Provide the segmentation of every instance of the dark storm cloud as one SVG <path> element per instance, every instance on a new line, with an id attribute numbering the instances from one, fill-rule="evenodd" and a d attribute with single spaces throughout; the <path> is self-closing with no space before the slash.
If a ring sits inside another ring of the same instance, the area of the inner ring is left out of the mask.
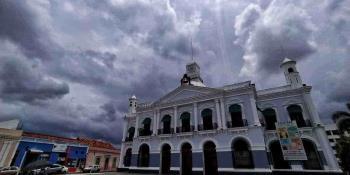
<path id="1" fill-rule="evenodd" d="M 16 101 L 33 102 L 37 100 L 43 100 L 55 98 L 59 98 L 69 93 L 69 88 L 67 84 L 56 81 L 51 78 L 46 76 L 42 74 L 34 64 L 32 65 L 26 62 L 24 58 L 8 57 L 0 57 L 0 96 L 3 100 L 12 101 Z"/>
<path id="2" fill-rule="evenodd" d="M 49 52 L 50 39 L 46 38 L 43 30 L 39 28 L 38 23 L 34 14 L 28 9 L 28 5 L 26 1 L 12 0 L 2 0 L 0 3 L 0 20 L 2 24 L 0 26 L 0 38 L 10 40 L 19 45 L 22 50 L 24 54 L 31 58 L 35 57 L 43 59 L 48 59 L 52 56 Z"/>
<path id="3" fill-rule="evenodd" d="M 26 130 L 75 137 L 89 137 L 107 140 L 119 144 L 122 136 L 122 118 L 128 110 L 128 98 L 135 93 L 140 102 L 156 100 L 177 87 L 186 65 L 191 59 L 191 48 L 190 41 L 192 36 L 196 60 L 201 66 L 202 77 L 207 85 L 216 87 L 243 80 L 238 71 L 255 76 L 261 73 L 271 76 L 275 75 L 284 56 L 303 61 L 298 63 L 299 71 L 308 73 L 309 69 L 325 63 L 324 49 L 316 49 L 319 43 L 332 39 L 343 41 L 335 44 L 327 44 L 329 52 L 343 49 L 343 45 L 348 45 L 348 15 L 344 6 L 347 1 L 327 2 L 327 16 L 323 10 L 317 10 L 322 4 L 309 2 L 303 5 L 297 1 L 277 1 L 261 0 L 257 2 L 239 1 L 194 1 L 140 0 L 130 1 L 126 0 L 94 1 L 8 1 L 0 1 L 0 18 L 3 23 L 0 27 L 0 54 L 0 66 L 9 68 L 0 70 L 1 74 L 0 86 L 1 90 L 1 104 L 0 119 L 7 119 L 11 116 L 21 116 Z M 349 92 L 343 87 L 348 87 L 349 70 L 342 67 L 338 63 L 321 70 L 329 70 L 326 75 L 321 71 L 310 78 L 310 83 L 329 81 L 332 87 L 314 86 L 314 90 L 328 100 L 322 101 L 317 99 L 322 109 L 326 109 L 325 105 L 330 101 L 336 105 L 347 99 Z M 330 34 L 322 34 L 319 29 L 328 28 L 321 25 L 329 26 Z M 266 79 L 257 79 L 258 82 L 267 82 Z M 311 16 L 313 10 L 317 11 L 317 15 Z M 325 14 L 325 19 L 317 17 Z M 318 38 L 315 43 L 313 36 Z M 319 60 L 305 59 L 306 57 Z M 16 101 L 25 103 L 12 103 Z M 332 62 L 340 62 L 336 59 Z"/>
<path id="4" fill-rule="evenodd" d="M 236 22 L 235 27 L 238 38 L 236 42 L 241 44 L 245 49 L 245 54 L 243 58 L 245 62 L 243 67 L 241 73 L 245 75 L 252 75 L 258 72 L 271 73 L 275 73 L 279 72 L 279 66 L 285 57 L 294 59 L 295 60 L 301 60 L 315 51 L 312 35 L 314 31 L 313 27 L 314 25 L 311 21 L 310 17 L 305 10 L 295 5 L 291 2 L 287 4 L 278 1 L 274 1 L 264 10 L 256 4 L 250 4 L 241 14 L 236 17 Z"/>

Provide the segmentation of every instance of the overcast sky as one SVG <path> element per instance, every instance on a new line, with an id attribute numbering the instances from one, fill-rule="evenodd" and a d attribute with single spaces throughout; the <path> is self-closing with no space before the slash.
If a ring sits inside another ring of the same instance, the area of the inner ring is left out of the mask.
<path id="1" fill-rule="evenodd" d="M 142 101 L 154 101 L 178 86 L 186 65 L 191 59 L 191 38 L 193 38 L 194 56 L 201 69 L 202 76 L 206 85 L 210 87 L 216 87 L 252 79 L 259 90 L 282 85 L 286 83 L 278 66 L 285 56 L 297 61 L 299 71 L 305 83 L 313 86 L 312 94 L 318 110 L 325 122 L 329 121 L 332 111 L 345 110 L 345 102 L 350 101 L 350 1 L 344 0 L 315 1 L 295 0 L 272 1 L 222 0 L 148 0 L 73 1 L 59 0 L 48 1 L 40 0 L 0 0 L 0 120 L 16 118 L 22 119 L 25 130 L 71 137 L 88 137 L 110 141 L 116 144 L 120 143 L 122 134 L 122 118 L 127 110 L 129 96 L 134 94 Z"/>

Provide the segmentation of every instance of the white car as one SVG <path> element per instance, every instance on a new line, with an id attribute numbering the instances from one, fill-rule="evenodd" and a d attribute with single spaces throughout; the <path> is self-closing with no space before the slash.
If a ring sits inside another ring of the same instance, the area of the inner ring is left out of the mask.
<path id="1" fill-rule="evenodd" d="M 0 169 L 0 175 L 14 175 L 18 173 L 19 169 L 19 168 L 15 166 L 10 166 L 12 167 L 5 167 Z"/>
<path id="2" fill-rule="evenodd" d="M 68 172 L 68 168 L 64 166 L 57 164 L 54 164 L 50 165 L 51 166 L 45 168 L 43 172 L 45 174 L 49 174 L 66 173 Z"/>
<path id="3" fill-rule="evenodd" d="M 99 172 L 100 170 L 100 166 L 98 165 L 92 165 L 94 166 L 89 166 L 84 168 L 83 171 L 83 172 L 92 173 Z"/>

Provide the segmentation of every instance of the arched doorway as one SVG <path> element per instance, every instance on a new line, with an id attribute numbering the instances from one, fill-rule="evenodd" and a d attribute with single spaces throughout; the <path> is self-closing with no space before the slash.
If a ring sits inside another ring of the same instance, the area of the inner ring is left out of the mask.
<path id="1" fill-rule="evenodd" d="M 262 112 L 265 119 L 266 125 L 266 130 L 275 130 L 276 128 L 275 124 L 277 121 L 276 117 L 276 113 L 274 109 L 270 108 L 263 110 Z"/>
<path id="2" fill-rule="evenodd" d="M 306 153 L 307 159 L 306 161 L 303 161 L 303 165 L 304 169 L 322 170 L 321 164 L 319 159 L 319 155 L 317 151 L 317 149 L 313 142 L 308 140 L 303 139 L 302 141 L 303 143 L 304 148 Z"/>
<path id="3" fill-rule="evenodd" d="M 244 140 L 242 139 L 238 139 L 232 143 L 232 153 L 234 168 L 254 168 L 254 164 L 253 162 L 252 155 L 249 144 Z"/>
<path id="4" fill-rule="evenodd" d="M 231 127 L 240 127 L 244 126 L 244 122 L 243 122 L 241 106 L 237 104 L 234 104 L 230 106 L 229 109 L 230 114 L 231 118 Z"/>
<path id="5" fill-rule="evenodd" d="M 296 123 L 299 128 L 301 127 L 305 127 L 306 125 L 306 123 L 304 119 L 303 114 L 302 108 L 298 105 L 291 105 L 287 107 L 287 110 L 290 117 L 290 120 L 293 121 L 293 120 L 297 122 Z"/>
<path id="6" fill-rule="evenodd" d="M 171 116 L 169 115 L 165 115 L 162 119 L 161 121 L 163 122 L 163 129 L 162 134 L 170 134 L 171 132 Z"/>
<path id="7" fill-rule="evenodd" d="M 149 156 L 150 158 L 149 154 L 150 156 L 149 150 L 150 152 L 149 146 L 146 144 L 142 144 L 140 147 L 138 157 L 138 166 L 141 167 L 148 167 L 149 165 Z"/>
<path id="8" fill-rule="evenodd" d="M 186 112 L 182 113 L 180 117 L 181 123 L 181 132 L 190 132 L 191 130 L 191 126 L 190 122 L 191 124 L 190 119 L 191 119 L 190 114 L 189 112 Z"/>
<path id="9" fill-rule="evenodd" d="M 209 141 L 205 143 L 203 147 L 204 161 L 204 175 L 218 175 L 218 171 L 217 160 L 216 145 L 211 141 Z"/>
<path id="10" fill-rule="evenodd" d="M 171 148 L 169 144 L 166 144 L 162 146 L 161 157 L 161 174 L 168 174 L 170 173 L 171 159 Z"/>
<path id="11" fill-rule="evenodd" d="M 212 114 L 212 110 L 210 109 L 204 109 L 201 113 L 203 124 L 203 130 L 211 130 L 213 129 Z"/>
<path id="12" fill-rule="evenodd" d="M 132 151 L 132 149 L 130 148 L 128 149 L 127 150 L 124 157 L 124 165 L 125 167 L 129 167 L 131 163 Z"/>
<path id="13" fill-rule="evenodd" d="M 272 142 L 271 143 L 269 147 L 270 151 L 270 156 L 272 160 L 274 170 L 275 169 L 289 169 L 291 168 L 288 162 L 289 161 L 284 160 L 283 154 L 280 143 L 280 142 L 276 140 Z"/>
<path id="14" fill-rule="evenodd" d="M 192 148 L 191 144 L 187 143 L 184 143 L 181 148 L 181 175 L 191 175 L 192 173 Z"/>

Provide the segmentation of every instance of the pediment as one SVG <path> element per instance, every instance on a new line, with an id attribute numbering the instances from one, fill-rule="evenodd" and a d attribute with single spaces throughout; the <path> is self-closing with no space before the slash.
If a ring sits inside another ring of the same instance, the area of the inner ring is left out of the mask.
<path id="1" fill-rule="evenodd" d="M 219 92 L 220 90 L 212 88 L 204 87 L 193 86 L 185 85 L 186 86 L 181 86 L 172 91 L 155 102 L 156 103 L 167 103 L 176 101 L 184 99 L 192 98 L 197 97 L 208 95 Z"/>

